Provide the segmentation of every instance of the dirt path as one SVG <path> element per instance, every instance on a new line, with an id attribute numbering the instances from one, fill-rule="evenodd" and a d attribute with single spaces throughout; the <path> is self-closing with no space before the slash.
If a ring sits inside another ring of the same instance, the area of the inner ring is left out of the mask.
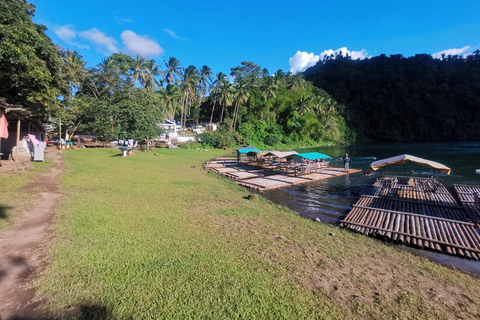
<path id="1" fill-rule="evenodd" d="M 55 165 L 46 173 L 40 175 L 32 182 L 19 190 L 24 193 L 26 197 L 31 197 L 35 198 L 31 210 L 26 211 L 13 227 L 0 234 L 0 320 L 15 319 L 40 319 L 47 312 L 43 302 L 36 299 L 34 290 L 30 285 L 31 281 L 36 278 L 48 263 L 47 245 L 52 236 L 54 217 L 59 203 L 62 197 L 56 178 L 59 174 L 63 173 L 65 168 L 63 158 L 58 150 L 52 148 L 46 153 L 46 157 L 54 161 Z"/>

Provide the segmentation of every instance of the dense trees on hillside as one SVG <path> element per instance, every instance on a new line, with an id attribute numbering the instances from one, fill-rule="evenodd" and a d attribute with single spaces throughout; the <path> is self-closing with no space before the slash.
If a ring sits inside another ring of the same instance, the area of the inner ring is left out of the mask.
<path id="1" fill-rule="evenodd" d="M 480 52 L 478 50 L 468 57 L 454 56 L 444 56 L 440 59 L 434 59 L 431 55 L 421 54 L 406 58 L 401 55 L 379 56 L 363 60 L 355 60 L 339 55 L 318 63 L 304 72 L 305 78 L 329 93 L 346 108 L 343 113 L 348 124 L 358 135 L 358 140 L 385 140 L 396 141 L 407 140 L 411 141 L 456 140 L 478 139 L 480 135 Z"/>

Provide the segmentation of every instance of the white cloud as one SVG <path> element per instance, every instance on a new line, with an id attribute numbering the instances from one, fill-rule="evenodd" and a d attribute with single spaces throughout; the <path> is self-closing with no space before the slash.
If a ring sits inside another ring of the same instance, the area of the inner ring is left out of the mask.
<path id="1" fill-rule="evenodd" d="M 80 36 L 89 40 L 93 42 L 101 47 L 105 48 L 111 53 L 115 53 L 119 51 L 116 45 L 117 41 L 111 37 L 106 36 L 105 33 L 104 33 L 100 31 L 96 28 L 92 28 L 92 29 L 85 31 L 80 32 Z"/>
<path id="2" fill-rule="evenodd" d="M 442 54 L 446 55 L 444 56 L 455 55 L 459 55 L 466 56 L 470 54 L 468 53 L 464 53 L 471 48 L 470 46 L 466 46 L 462 48 L 457 48 L 449 49 L 434 53 L 432 56 L 436 59 L 442 59 Z"/>
<path id="3" fill-rule="evenodd" d="M 184 40 L 183 38 L 179 36 L 173 31 L 169 29 L 164 29 L 165 32 L 173 38 L 179 40 Z"/>
<path id="4" fill-rule="evenodd" d="M 134 32 L 129 30 L 125 30 L 121 35 L 124 44 L 129 52 L 143 56 L 148 57 L 152 56 L 156 56 L 163 53 L 163 50 L 159 44 L 146 36 L 142 36 L 138 35 Z"/>
<path id="5" fill-rule="evenodd" d="M 320 57 L 319 55 L 314 55 L 314 53 L 310 53 L 298 51 L 297 52 L 294 56 L 290 58 L 289 62 L 290 68 L 290 72 L 294 73 L 295 74 L 298 72 L 303 71 L 309 67 L 313 66 L 314 65 L 319 61 Z"/>
<path id="6" fill-rule="evenodd" d="M 329 49 L 324 51 L 318 55 L 313 54 L 315 53 L 310 53 L 298 51 L 294 56 L 290 58 L 289 62 L 290 68 L 290 72 L 295 73 L 301 72 L 314 65 L 319 61 L 323 60 L 327 56 L 340 54 L 345 57 L 348 54 L 353 60 L 360 59 L 365 59 L 367 56 L 367 52 L 364 48 L 360 51 L 349 51 L 345 46 L 336 50 Z"/>
<path id="7" fill-rule="evenodd" d="M 71 40 L 75 38 L 76 37 L 76 33 L 75 32 L 70 26 L 66 25 L 65 26 L 57 27 L 54 31 L 57 36 L 62 40 L 68 43 L 71 43 Z"/>
<path id="8" fill-rule="evenodd" d="M 75 32 L 71 26 L 67 25 L 64 26 L 56 27 L 54 30 L 55 34 L 62 40 L 68 44 L 79 47 L 80 48 L 85 48 L 89 49 L 90 48 L 86 45 L 71 41 L 76 37 L 77 33 Z"/>

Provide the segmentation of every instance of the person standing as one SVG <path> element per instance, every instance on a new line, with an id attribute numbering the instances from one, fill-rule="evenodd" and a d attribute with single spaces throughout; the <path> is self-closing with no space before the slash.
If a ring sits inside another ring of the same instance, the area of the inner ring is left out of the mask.
<path id="1" fill-rule="evenodd" d="M 349 166 L 350 156 L 349 158 L 348 153 L 346 153 L 343 160 L 344 160 L 344 167 L 345 171 L 349 172 Z"/>

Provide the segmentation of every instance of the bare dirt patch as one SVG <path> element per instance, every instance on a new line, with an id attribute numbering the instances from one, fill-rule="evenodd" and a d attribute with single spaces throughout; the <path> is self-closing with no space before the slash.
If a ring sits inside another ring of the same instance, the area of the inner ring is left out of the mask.
<path id="1" fill-rule="evenodd" d="M 47 245 L 52 236 L 52 227 L 57 207 L 62 197 L 56 177 L 62 173 L 65 169 L 63 158 L 58 150 L 48 149 L 46 157 L 54 161 L 55 165 L 46 173 L 40 175 L 29 184 L 19 190 L 28 198 L 33 198 L 32 206 L 21 215 L 12 228 L 4 231 L 0 236 L 0 319 L 4 320 L 11 319 L 39 319 L 44 317 L 47 311 L 43 301 L 36 299 L 35 291 L 30 284 L 45 267 L 48 263 Z"/>

